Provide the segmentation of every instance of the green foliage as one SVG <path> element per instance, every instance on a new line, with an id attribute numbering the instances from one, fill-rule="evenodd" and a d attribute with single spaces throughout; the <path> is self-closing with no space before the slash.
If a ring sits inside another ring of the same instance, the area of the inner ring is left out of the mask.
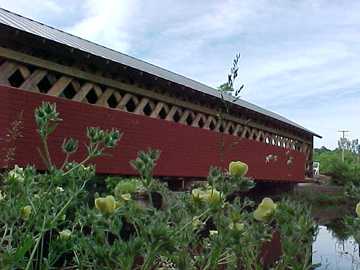
<path id="1" fill-rule="evenodd" d="M 218 87 L 219 92 L 220 91 L 225 92 L 230 92 L 230 93 L 235 90 L 230 86 L 229 87 L 229 83 L 227 82 L 222 84 Z"/>
<path id="2" fill-rule="evenodd" d="M 208 179 L 208 183 L 215 188 L 223 191 L 226 197 L 230 195 L 234 192 L 245 192 L 255 187 L 255 184 L 253 180 L 244 176 L 232 175 L 228 172 L 224 172 L 219 168 L 215 167 L 211 167 L 209 171 Z"/>
<path id="3" fill-rule="evenodd" d="M 333 151 L 325 149 L 315 149 L 314 156 L 314 160 L 319 161 L 320 163 L 320 173 L 326 175 L 331 176 L 333 182 L 338 185 L 345 185 L 351 183 L 358 185 L 360 185 L 360 162 L 357 154 L 350 151 L 345 151 L 344 158 L 344 163 L 342 160 L 342 155 L 341 150 L 335 150 Z"/>
<path id="4" fill-rule="evenodd" d="M 297 265 L 293 269 L 313 269 L 311 264 L 312 252 L 312 244 L 316 237 L 318 230 L 317 226 L 311 217 L 310 209 L 305 207 L 301 203 L 288 200 L 284 200 L 278 204 L 278 208 L 275 214 L 275 218 L 279 226 L 278 228 L 281 235 L 283 251 L 286 255 L 281 258 L 279 265 L 285 265 L 289 268 L 279 268 L 282 269 L 291 269 L 291 266 Z M 302 257 L 299 257 L 299 247 L 301 247 L 302 253 Z"/>
<path id="5" fill-rule="evenodd" d="M 134 179 L 125 179 L 121 181 L 119 181 L 114 190 L 114 193 L 117 198 L 121 197 L 121 195 L 126 194 L 131 194 L 140 191 L 142 188 L 142 184 L 140 180 L 132 178 Z"/>
<path id="6" fill-rule="evenodd" d="M 350 216 L 346 216 L 344 219 L 345 226 L 346 230 L 346 233 L 350 234 L 356 241 L 359 245 L 360 243 L 360 218 L 358 217 Z"/>
<path id="7" fill-rule="evenodd" d="M 49 170 L 54 169 L 56 166 L 52 162 L 52 160 L 48 145 L 48 137 L 54 132 L 58 125 L 62 121 L 56 109 L 56 104 L 52 104 L 48 102 L 43 102 L 42 105 L 35 110 L 35 121 L 37 125 L 37 130 L 40 136 L 42 143 L 42 150 L 38 149 L 43 161 Z M 78 165 L 82 165 L 92 159 L 103 155 L 106 149 L 114 148 L 122 137 L 122 133 L 115 129 L 109 130 L 103 130 L 98 127 L 89 127 L 87 130 L 87 136 L 89 140 L 88 144 L 85 145 L 87 150 L 87 156 Z M 65 154 L 65 158 L 63 164 L 59 169 L 64 169 L 66 164 L 68 163 L 71 155 L 77 152 L 78 148 L 78 140 L 71 138 L 65 138 L 62 145 L 62 150 Z"/>
<path id="8" fill-rule="evenodd" d="M 56 104 L 52 104 L 47 102 L 43 102 L 42 105 L 35 110 L 35 120 L 38 128 L 38 132 L 41 138 L 45 139 L 55 131 L 56 127 L 62 120 L 59 116 L 59 114 L 56 109 Z"/>
<path id="9" fill-rule="evenodd" d="M 77 140 L 73 138 L 65 138 L 62 145 L 62 149 L 64 153 L 70 155 L 75 153 L 78 149 L 78 140 Z"/>
<path id="10" fill-rule="evenodd" d="M 254 219 L 252 211 L 253 203 L 247 200 L 241 202 L 237 200 L 230 204 L 222 201 L 217 207 L 207 204 L 194 204 L 189 193 L 178 194 L 173 193 L 165 209 L 160 210 L 150 207 L 144 207 L 135 199 L 124 201 L 116 197 L 119 206 L 113 211 L 103 214 L 89 199 L 93 196 L 86 190 L 86 183 L 91 180 L 78 177 L 88 175 L 80 171 L 68 175 L 52 173 L 38 174 L 31 168 L 24 168 L 23 182 L 8 180 L 3 188 L 6 197 L 0 203 L 0 234 L 3 238 L 0 242 L 1 270 L 13 267 L 24 269 L 33 269 L 71 267 L 82 269 L 158 269 L 162 265 L 172 266 L 176 269 L 216 269 L 224 263 L 230 269 L 237 269 L 241 265 L 248 269 L 262 269 L 262 263 L 259 259 L 263 242 L 270 239 L 273 230 L 280 230 L 283 240 L 285 253 L 277 267 L 285 267 L 305 264 L 304 259 L 297 257 L 298 261 L 291 259 L 295 253 L 289 242 L 294 241 L 308 243 L 309 238 L 304 233 L 312 223 L 310 217 L 305 214 L 300 206 L 295 207 L 288 201 L 280 202 L 272 220 L 268 222 L 259 222 Z M 134 189 L 133 180 L 122 181 L 127 184 L 121 185 L 121 192 L 128 192 Z M 21 209 L 25 206 L 31 206 L 32 211 L 25 221 L 21 216 Z M 111 194 L 117 190 L 106 190 L 104 194 Z M 56 183 L 63 183 L 59 187 Z"/>
<path id="11" fill-rule="evenodd" d="M 156 163 L 160 156 L 160 151 L 158 150 L 152 149 L 148 149 L 148 151 L 141 151 L 138 153 L 138 157 L 134 160 L 130 161 L 130 163 L 134 169 L 138 172 L 141 178 L 143 184 L 145 188 L 150 188 L 153 181 L 153 176 L 152 178 L 153 171 L 156 165 Z"/>
<path id="12" fill-rule="evenodd" d="M 226 107 L 226 108 L 227 113 L 229 109 L 226 105 L 225 98 L 226 95 L 231 95 L 229 96 L 233 97 L 233 102 L 237 101 L 240 97 L 240 92 L 243 90 L 244 86 L 243 84 L 235 90 L 235 82 L 238 76 L 239 66 L 240 54 L 236 54 L 236 55 L 233 61 L 233 64 L 228 75 L 228 80 L 227 82 L 222 84 L 218 87 L 218 91 L 220 95 L 221 99 Z"/>
<path id="13" fill-rule="evenodd" d="M 344 241 L 349 239 L 349 238 L 353 236 L 353 233 L 347 229 L 347 223 L 345 223 L 345 220 L 349 218 L 347 217 L 344 218 L 346 219 L 340 218 L 338 218 L 333 220 L 332 219 L 330 223 L 326 224 L 326 228 L 331 231 L 332 236 L 337 239 L 341 241 Z"/>

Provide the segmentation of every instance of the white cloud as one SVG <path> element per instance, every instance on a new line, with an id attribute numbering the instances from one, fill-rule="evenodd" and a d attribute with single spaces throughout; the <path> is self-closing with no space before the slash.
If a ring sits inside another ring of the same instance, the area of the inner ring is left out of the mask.
<path id="1" fill-rule="evenodd" d="M 323 144 L 332 147 L 336 146 L 337 128 L 352 129 L 352 137 L 360 137 L 360 129 L 356 125 L 360 109 L 360 77 L 358 73 L 360 69 L 360 17 L 358 13 L 360 2 L 356 1 L 309 0 L 297 1 L 246 0 L 238 1 L 234 0 L 182 1 L 163 0 L 151 1 L 129 0 L 43 1 L 35 0 L 31 2 L 37 9 L 29 9 L 26 0 L 12 1 L 0 0 L 0 5 L 34 18 L 62 28 L 82 37 L 121 51 L 216 87 L 225 80 L 234 55 L 240 51 L 242 55 L 240 66 L 240 79 L 245 85 L 244 98 L 281 114 L 323 135 L 324 139 L 315 143 L 319 146 Z"/>
<path id="2" fill-rule="evenodd" d="M 4 0 L 0 0 L 0 7 L 7 9 L 11 11 L 52 26 L 57 27 L 62 29 L 73 23 L 74 21 L 78 21 L 82 16 L 82 13 L 77 11 L 81 10 L 82 1 L 65 0 L 31 0 L 33 1 L 25 0 L 18 0 L 14 1 Z"/>
<path id="3" fill-rule="evenodd" d="M 71 33 L 85 38 L 111 48 L 125 52 L 130 51 L 130 40 L 131 32 L 128 26 L 130 21 L 134 19 L 132 15 L 133 11 L 137 4 L 137 1 L 133 0 L 105 0 L 101 1 L 95 0 L 88 0 L 83 3 L 85 3 L 81 12 L 86 14 L 84 18 L 66 30 Z"/>
<path id="4" fill-rule="evenodd" d="M 0 6 L 4 8 L 14 12 L 19 13 L 25 16 L 31 16 L 31 18 L 36 19 L 38 18 L 32 18 L 35 17 L 39 17 L 43 16 L 41 14 L 51 13 L 55 12 L 56 13 L 61 12 L 62 9 L 63 11 L 62 5 L 58 2 L 50 0 L 35 0 L 31 1 L 31 4 L 32 8 L 29 8 L 29 1 L 27 0 L 7 1 L 1 0 L 0 2 Z"/>

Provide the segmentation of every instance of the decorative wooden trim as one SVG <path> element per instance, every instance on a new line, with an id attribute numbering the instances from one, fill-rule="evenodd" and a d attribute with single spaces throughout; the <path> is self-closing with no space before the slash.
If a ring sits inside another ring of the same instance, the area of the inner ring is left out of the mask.
<path id="1" fill-rule="evenodd" d="M 82 102 L 85 98 L 87 94 L 88 94 L 90 90 L 94 88 L 94 84 L 86 82 L 82 87 L 81 85 L 80 89 L 75 95 L 72 100 Z M 98 103 L 101 99 L 102 101 L 101 97 L 98 101 Z M 112 92 L 110 91 L 109 91 L 110 93 Z M 105 103 L 104 104 L 105 106 Z"/>
<path id="2" fill-rule="evenodd" d="M 38 91 L 39 89 L 37 86 L 38 83 L 47 75 L 47 71 L 45 70 L 37 69 L 39 70 L 35 70 L 24 82 L 20 87 L 20 88 L 32 91 Z"/>
<path id="3" fill-rule="evenodd" d="M 72 80 L 72 78 L 71 77 L 63 76 L 51 87 L 47 94 L 53 96 L 59 96 Z"/>
<path id="4" fill-rule="evenodd" d="M 18 67 L 14 62 L 9 62 L 7 61 L 3 63 L 2 64 L 0 67 L 0 81 L 7 85 L 10 85 L 8 78 L 16 71 Z"/>

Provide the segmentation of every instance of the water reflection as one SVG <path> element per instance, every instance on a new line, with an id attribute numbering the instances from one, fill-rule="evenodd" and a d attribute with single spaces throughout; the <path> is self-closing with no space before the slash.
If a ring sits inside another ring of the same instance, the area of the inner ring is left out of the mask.
<path id="1" fill-rule="evenodd" d="M 330 270 L 341 269 L 360 269 L 359 246 L 351 236 L 345 234 L 341 227 L 343 227 L 341 223 L 337 224 L 335 222 L 330 224 L 326 226 L 322 225 L 319 226 L 319 232 L 317 238 L 313 245 L 313 255 L 312 260 L 314 264 L 321 263 L 321 266 L 315 269 L 326 269 Z"/>

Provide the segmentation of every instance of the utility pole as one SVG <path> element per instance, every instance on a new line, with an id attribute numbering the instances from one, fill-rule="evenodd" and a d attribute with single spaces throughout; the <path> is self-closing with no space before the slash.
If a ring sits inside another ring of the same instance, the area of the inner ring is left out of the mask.
<path id="1" fill-rule="evenodd" d="M 338 132 L 342 133 L 342 139 L 345 139 L 345 134 L 351 131 L 347 130 L 339 130 Z M 342 151 L 342 162 L 344 162 L 344 154 L 345 150 L 343 145 L 341 145 Z"/>

